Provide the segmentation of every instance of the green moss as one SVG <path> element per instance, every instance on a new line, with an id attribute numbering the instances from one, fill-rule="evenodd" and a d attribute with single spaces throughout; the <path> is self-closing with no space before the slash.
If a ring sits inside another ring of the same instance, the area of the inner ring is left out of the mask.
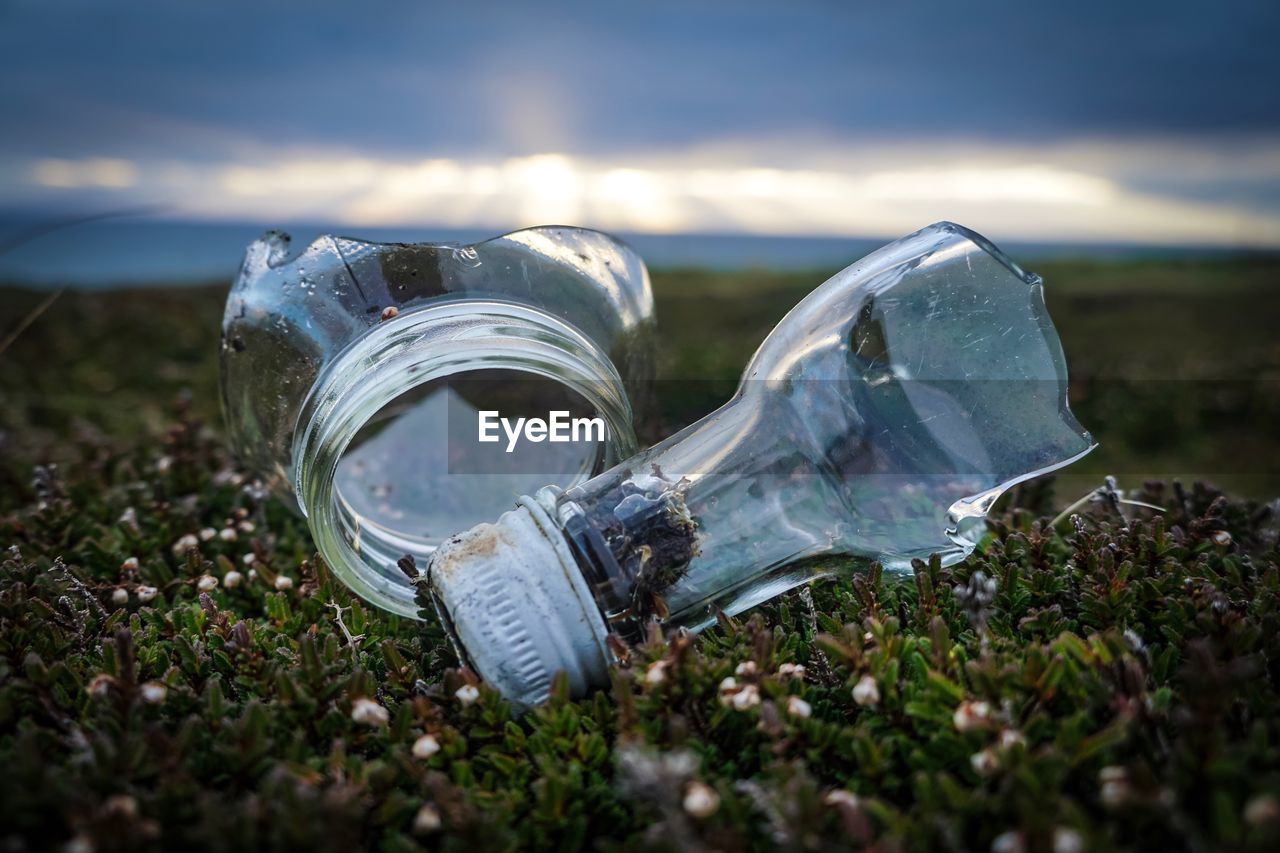
<path id="1" fill-rule="evenodd" d="M 257 493 L 226 455 L 217 431 L 199 423 L 217 417 L 212 359 L 217 293 L 192 297 L 201 308 L 188 317 L 172 293 L 72 299 L 5 354 L 0 546 L 0 840 L 13 849 L 54 847 L 76 838 L 102 850 L 150 845 L 211 847 L 516 849 L 521 847 L 713 849 L 895 847 L 1045 849 L 1077 838 L 1084 848 L 1274 849 L 1280 839 L 1280 526 L 1269 510 L 1198 487 L 1151 484 L 1135 497 L 1167 508 L 1161 513 L 1099 501 L 1047 531 L 1056 506 L 1045 482 L 1017 489 L 979 555 L 951 569 L 920 563 L 913 578 L 891 580 L 874 571 L 791 594 L 696 637 L 655 637 L 633 649 L 609 689 L 575 702 L 562 696 L 519 719 L 485 686 L 466 704 L 470 674 L 460 670 L 439 629 L 368 610 L 328 574 L 299 521 Z M 719 805 L 702 818 L 684 807 L 692 782 L 708 785 Z M 414 742 L 429 732 L 441 748 L 428 758 L 414 758 Z M 175 554 L 174 545 L 191 534 L 197 548 Z M 243 581 L 231 589 L 223 579 L 234 568 Z M 178 387 L 195 391 L 172 405 Z"/>

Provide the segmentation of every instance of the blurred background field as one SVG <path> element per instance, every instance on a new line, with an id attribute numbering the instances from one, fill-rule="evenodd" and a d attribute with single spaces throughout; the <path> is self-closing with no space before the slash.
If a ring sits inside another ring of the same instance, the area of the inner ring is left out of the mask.
<path id="1" fill-rule="evenodd" d="M 1264 255 L 1233 259 L 1047 260 L 1027 265 L 1045 278 L 1047 298 L 1069 361 L 1073 410 L 1100 443 L 1099 449 L 1059 477 L 1058 500 L 1062 504 L 1094 487 L 1108 473 L 1132 488 L 1148 478 L 1207 479 L 1241 496 L 1266 499 L 1280 495 L 1280 260 Z M 0 355 L 0 506 L 11 507 L 28 502 L 32 465 L 52 461 L 71 466 L 158 438 L 169 421 L 175 399 L 188 397 L 194 414 L 215 431 L 222 428 L 217 389 L 217 343 L 226 283 L 62 292 L 8 286 L 0 291 L 0 340 L 9 344 Z M 705 414 L 729 397 L 748 358 L 773 325 L 832 270 L 668 269 L 652 271 L 661 338 L 655 417 L 641 426 L 642 440 L 654 441 Z"/>

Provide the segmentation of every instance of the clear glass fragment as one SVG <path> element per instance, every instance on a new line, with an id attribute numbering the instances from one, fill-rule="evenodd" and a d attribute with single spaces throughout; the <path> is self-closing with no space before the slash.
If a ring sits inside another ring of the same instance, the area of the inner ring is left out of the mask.
<path id="1" fill-rule="evenodd" d="M 841 553 L 907 572 L 913 559 L 937 553 L 949 564 L 969 554 L 985 530 L 985 514 L 997 497 L 1013 484 L 1072 462 L 1096 446 L 1068 409 L 1066 360 L 1045 307 L 1041 279 L 1022 270 L 984 238 L 956 224 L 939 223 L 891 244 L 845 269 L 811 293 L 781 321 L 752 358 L 735 398 L 705 419 L 569 492 L 544 491 L 613 630 L 636 636 L 650 618 L 696 630 L 713 620 L 711 604 L 734 614 L 831 569 L 808 558 Z"/>
<path id="2" fill-rule="evenodd" d="M 406 553 L 423 562 L 446 536 L 501 512 L 514 497 L 552 481 L 570 487 L 636 451 L 632 404 L 651 377 L 653 301 L 645 264 L 625 243 L 587 229 L 550 227 L 523 230 L 472 245 L 379 243 L 325 235 L 291 257 L 288 236 L 273 231 L 250 246 L 227 302 L 223 323 L 221 373 L 224 407 L 234 445 L 248 467 L 262 476 L 273 493 L 308 516 L 320 553 L 346 583 L 371 602 L 407 615 L 417 614 L 412 588 L 395 562 Z M 477 472 L 465 454 L 474 447 L 478 400 L 491 388 L 519 389 L 519 402 L 533 411 L 579 407 L 608 421 L 607 438 L 593 447 L 526 443 L 517 454 L 496 457 L 507 467 Z"/>

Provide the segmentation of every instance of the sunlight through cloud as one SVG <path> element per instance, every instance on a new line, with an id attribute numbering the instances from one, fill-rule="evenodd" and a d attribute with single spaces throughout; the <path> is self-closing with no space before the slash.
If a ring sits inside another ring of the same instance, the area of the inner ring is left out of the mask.
<path id="1" fill-rule="evenodd" d="M 68 188 L 91 187 L 114 189 L 126 188 L 134 185 L 137 178 L 137 170 L 131 161 L 112 158 L 91 158 L 82 160 L 42 159 L 33 166 L 33 178 L 36 183 L 51 188 Z"/>
<path id="2" fill-rule="evenodd" d="M 576 224 L 610 230 L 657 233 L 700 232 L 864 237 L 901 233 L 939 219 L 957 219 L 1009 239 L 1280 247 L 1280 216 L 1224 203 L 1157 193 L 1148 174 L 1138 186 L 1127 185 L 1121 175 L 1161 161 L 1147 148 L 1092 146 L 1079 150 L 1028 152 L 987 147 L 979 157 L 941 147 L 929 158 L 888 148 L 850 150 L 843 156 L 810 157 L 822 168 L 757 165 L 697 151 L 638 157 L 627 163 L 555 153 L 473 162 L 452 158 L 399 161 L 347 156 L 294 157 L 223 166 L 157 164 L 154 168 L 106 158 L 38 161 L 31 166 L 30 183 L 48 192 L 115 191 L 134 200 L 174 204 L 187 217 L 228 219 L 336 221 L 349 226 L 420 226 L 506 228 L 538 224 Z M 1165 181 L 1175 181 L 1187 158 L 1166 155 Z M 1253 161 L 1259 180 L 1276 180 L 1264 156 Z"/>

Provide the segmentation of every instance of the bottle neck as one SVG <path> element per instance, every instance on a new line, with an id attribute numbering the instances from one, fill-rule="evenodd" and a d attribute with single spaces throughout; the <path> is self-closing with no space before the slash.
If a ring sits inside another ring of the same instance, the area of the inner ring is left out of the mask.
<path id="1" fill-rule="evenodd" d="M 364 518 L 337 489 L 339 464 L 359 431 L 393 400 L 428 383 L 479 370 L 510 370 L 556 381 L 582 397 L 604 420 L 608 428 L 601 463 L 605 468 L 636 452 L 631 410 L 621 377 L 607 354 L 573 326 L 539 309 L 507 302 L 470 300 L 464 303 L 443 303 L 408 312 L 375 327 L 340 353 L 319 375 L 301 409 L 292 450 L 295 493 L 321 555 L 339 578 L 369 603 L 402 615 L 416 616 L 419 609 L 414 589 L 396 562 L 408 554 L 422 567 L 440 542 Z"/>
<path id="2" fill-rule="evenodd" d="M 556 673 L 564 673 L 572 696 L 583 696 L 590 687 L 606 685 L 611 658 L 607 627 L 588 582 L 557 521 L 547 509 L 554 507 L 555 495 L 544 488 L 536 498 L 520 497 L 515 507 L 491 523 L 483 523 L 448 540 L 432 556 L 426 567 L 425 583 L 441 620 L 461 658 L 519 709 L 539 704 L 548 698 Z"/>

